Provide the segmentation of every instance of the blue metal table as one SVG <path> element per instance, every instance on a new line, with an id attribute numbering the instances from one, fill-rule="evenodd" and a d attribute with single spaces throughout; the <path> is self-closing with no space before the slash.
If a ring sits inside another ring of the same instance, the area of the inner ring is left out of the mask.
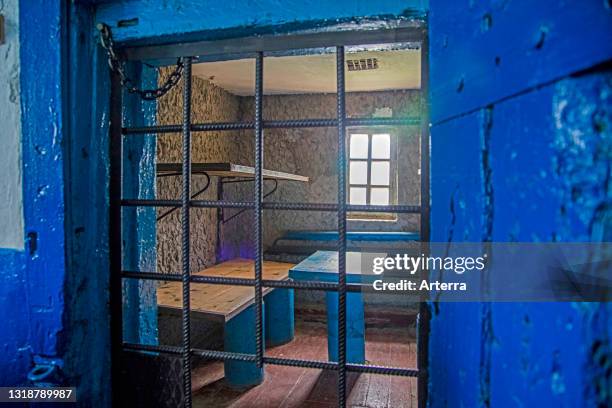
<path id="1" fill-rule="evenodd" d="M 347 315 L 346 338 L 347 362 L 360 364 L 365 362 L 365 332 L 363 299 L 361 292 L 347 292 L 346 317 Z M 305 281 L 338 282 L 338 253 L 334 251 L 317 251 L 306 259 L 289 270 L 289 278 L 298 281 Z M 373 274 L 361 274 L 371 267 L 371 258 L 387 255 L 383 253 L 346 252 L 346 261 L 347 283 L 371 283 L 374 279 Z M 328 339 L 328 357 L 330 361 L 338 361 L 338 293 L 334 291 L 326 291 Z"/>

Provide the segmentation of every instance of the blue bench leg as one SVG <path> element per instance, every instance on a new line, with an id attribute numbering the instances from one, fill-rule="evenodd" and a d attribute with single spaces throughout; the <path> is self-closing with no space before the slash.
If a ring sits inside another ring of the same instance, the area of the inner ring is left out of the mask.
<path id="1" fill-rule="evenodd" d="M 349 292 L 347 295 L 346 317 L 347 315 L 346 328 L 346 362 L 360 364 L 365 363 L 365 335 L 364 310 L 362 294 L 357 292 Z M 328 343 L 328 357 L 330 361 L 338 361 L 338 292 L 326 291 L 327 309 Z"/>
<path id="2" fill-rule="evenodd" d="M 256 354 L 255 319 L 255 306 L 252 305 L 230 320 L 225 323 L 224 338 L 224 351 L 253 354 Z M 225 377 L 230 386 L 236 388 L 245 388 L 260 384 L 264 378 L 264 368 L 257 368 L 256 362 L 244 362 L 232 360 L 224 360 Z M 264 314 L 264 324 L 265 322 L 265 312 Z"/>
<path id="3" fill-rule="evenodd" d="M 280 345 L 291 341 L 294 337 L 294 289 L 275 289 L 265 296 L 265 302 L 266 303 L 265 312 L 266 344 L 270 346 Z"/>

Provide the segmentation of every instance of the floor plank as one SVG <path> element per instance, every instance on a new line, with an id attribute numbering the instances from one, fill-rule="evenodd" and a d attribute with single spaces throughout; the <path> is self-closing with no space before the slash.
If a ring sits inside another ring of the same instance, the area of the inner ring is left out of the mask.
<path id="1" fill-rule="evenodd" d="M 194 407 L 269 408 L 296 408 L 300 407 L 325 408 L 337 406 L 337 373 L 333 371 L 270 365 L 266 365 L 266 375 L 262 385 L 241 391 L 231 389 L 221 377 L 222 363 L 217 362 L 198 367 L 193 370 Z M 354 408 L 416 408 L 416 378 L 356 373 L 347 373 L 347 406 Z M 377 329 L 371 332 L 366 331 L 366 358 L 370 364 L 412 368 L 416 366 L 416 351 L 415 340 L 405 331 L 382 330 Z M 290 343 L 266 350 L 266 355 L 276 357 L 327 361 L 327 337 L 325 325 L 317 323 L 307 323 L 296 321 L 296 338 Z"/>

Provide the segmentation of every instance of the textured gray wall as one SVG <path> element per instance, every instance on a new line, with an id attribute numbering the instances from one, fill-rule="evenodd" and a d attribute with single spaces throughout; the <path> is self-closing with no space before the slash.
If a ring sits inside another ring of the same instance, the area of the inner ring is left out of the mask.
<path id="1" fill-rule="evenodd" d="M 0 11 L 4 16 L 4 20 L 6 38 L 4 44 L 0 45 L 0 125 L 0 188 L 0 199 L 2 203 L 0 207 L 0 248 L 24 249 L 24 232 L 22 191 L 20 98 L 19 75 L 20 71 L 19 56 L 19 16 L 17 0 L 0 0 Z"/>
<path id="2" fill-rule="evenodd" d="M 297 202 L 335 202 L 337 198 L 337 133 L 335 128 L 292 129 L 265 130 L 264 166 L 268 169 L 290 172 L 310 177 L 310 183 L 281 181 L 275 194 L 266 199 L 272 201 Z M 200 269 L 222 260 L 239 256 L 253 257 L 252 233 L 253 219 L 251 211 L 246 211 L 221 227 L 220 259 L 214 259 L 217 240 L 216 209 L 192 209 L 192 268 Z M 193 78 L 193 122 L 252 120 L 254 106 L 252 97 L 237 97 L 199 78 Z M 192 160 L 213 162 L 232 161 L 240 164 L 253 165 L 253 131 L 194 133 L 192 139 Z M 336 116 L 336 99 L 334 94 L 266 96 L 264 100 L 264 120 L 315 118 L 332 118 Z M 388 129 L 397 136 L 398 144 L 398 204 L 418 204 L 420 199 L 419 171 L 419 127 L 398 127 Z M 393 92 L 355 93 L 347 95 L 347 114 L 351 117 L 373 117 L 380 108 L 390 108 L 394 117 L 418 115 L 419 103 L 419 91 L 397 91 Z M 285 230 L 306 229 L 335 229 L 337 225 L 335 213 L 265 210 L 264 215 L 264 247 L 269 247 Z M 180 211 L 176 212 L 158 224 L 158 269 L 163 272 L 178 271 L 180 267 Z M 349 230 L 418 230 L 418 215 L 399 215 L 397 221 L 349 221 Z M 182 89 L 178 86 L 160 101 L 158 108 L 158 124 L 181 123 Z M 181 142 L 180 134 L 162 135 L 158 140 L 158 162 L 180 162 Z M 225 184 L 224 199 L 238 201 L 253 200 L 253 183 Z M 180 177 L 158 178 L 158 198 L 178 198 L 180 194 Z M 217 199 L 217 178 L 213 177 L 211 186 L 201 199 Z M 204 177 L 194 176 L 192 192 L 204 184 Z M 237 211 L 226 209 L 226 218 Z M 271 183 L 265 182 L 266 191 L 272 188 Z"/>
<path id="3" fill-rule="evenodd" d="M 310 177 L 310 183 L 279 182 L 278 191 L 267 200 L 290 202 L 322 202 L 333 203 L 337 201 L 337 132 L 335 128 L 305 128 L 292 130 L 284 129 L 265 130 L 264 168 L 300 174 Z M 388 129 L 398 137 L 398 204 L 420 204 L 420 177 L 418 172 L 420 165 L 420 127 L 400 127 Z M 336 97 L 332 94 L 286 95 L 264 97 L 264 119 L 272 120 L 318 118 L 336 118 Z M 419 115 L 419 91 L 397 91 L 390 92 L 351 93 L 347 95 L 346 108 L 348 117 L 373 117 L 379 109 L 390 108 L 394 117 Z M 264 247 L 270 246 L 286 230 L 309 229 L 337 229 L 337 217 L 332 212 L 277 211 L 265 210 L 264 215 Z M 349 230 L 419 231 L 419 216 L 410 214 L 405 214 L 398 217 L 397 221 L 348 221 Z M 371 305 L 398 308 L 404 313 L 413 310 L 415 305 L 403 296 L 387 296 L 377 293 L 365 293 L 364 298 L 367 307 Z M 324 293 L 316 291 L 296 291 L 296 307 L 303 311 L 320 310 L 324 302 Z M 240 138 L 241 163 L 253 164 L 253 141 L 252 132 L 243 132 L 245 137 Z M 251 215 L 246 213 L 239 217 L 240 235 L 244 246 L 251 247 L 251 227 L 253 223 Z M 241 106 L 242 120 L 252 120 L 253 98 L 243 98 Z M 252 189 L 233 192 L 232 198 L 238 200 L 249 199 L 252 195 Z"/>
<path id="4" fill-rule="evenodd" d="M 193 77 L 192 122 L 216 122 L 235 121 L 239 119 L 240 99 L 200 78 Z M 216 263 L 215 251 L 217 240 L 216 209 L 191 209 L 191 268 L 196 271 Z M 192 162 L 213 162 L 236 161 L 238 132 L 208 132 L 192 134 Z M 181 238 L 180 211 L 178 210 L 159 222 L 157 232 L 157 257 L 158 271 L 167 273 L 180 271 L 180 254 Z M 159 125 L 182 123 L 182 81 L 158 102 L 158 121 Z M 157 151 L 157 162 L 181 162 L 181 134 L 166 134 L 158 136 Z M 157 196 L 162 199 L 180 199 L 181 176 L 157 178 Z M 199 199 L 216 199 L 217 189 L 216 178 L 211 176 L 211 186 Z M 192 176 L 192 193 L 203 187 L 206 181 L 203 176 Z M 167 70 L 160 77 L 160 82 L 166 78 Z M 159 215 L 167 209 L 159 209 Z"/>
<path id="5" fill-rule="evenodd" d="M 332 203 L 337 201 L 337 133 L 335 128 L 304 128 L 295 130 L 281 129 L 265 130 L 264 166 L 269 169 L 290 172 L 310 177 L 310 183 L 288 182 L 279 182 L 278 191 L 267 200 L 290 202 L 321 202 Z M 336 114 L 336 97 L 332 94 L 265 96 L 264 101 L 264 119 L 271 120 L 317 118 L 334 118 Z M 400 181 L 398 187 L 398 204 L 420 204 L 419 162 L 420 148 L 418 127 L 399 127 L 390 129 L 398 138 L 398 173 Z M 418 115 L 419 99 L 418 91 L 397 91 L 393 92 L 354 93 L 347 95 L 347 115 L 351 117 L 373 117 L 380 108 L 391 108 L 394 117 Z M 267 210 L 264 214 L 264 246 L 270 246 L 285 230 L 306 229 L 337 229 L 335 213 Z M 399 216 L 397 222 L 373 221 L 349 221 L 349 230 L 419 231 L 419 220 L 417 215 L 405 214 Z M 253 139 L 248 132 L 240 141 L 241 163 L 253 164 Z M 242 120 L 252 120 L 253 98 L 243 98 L 241 108 Z M 251 217 L 246 214 L 240 217 L 243 228 L 252 224 Z M 250 190 L 242 194 L 236 193 L 232 198 L 247 199 L 253 194 Z"/>

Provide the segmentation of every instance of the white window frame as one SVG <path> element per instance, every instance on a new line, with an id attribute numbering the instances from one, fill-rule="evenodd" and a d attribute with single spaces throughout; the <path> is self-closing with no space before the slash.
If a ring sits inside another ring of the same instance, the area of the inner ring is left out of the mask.
<path id="1" fill-rule="evenodd" d="M 370 205 L 370 194 L 372 188 L 383 187 L 387 186 L 371 184 L 371 166 L 373 162 L 389 162 L 390 171 L 389 178 L 389 205 L 393 205 L 397 204 L 398 189 L 397 186 L 398 169 L 397 154 L 397 140 L 398 134 L 397 129 L 378 127 L 373 128 L 355 127 L 347 128 L 347 196 L 346 200 L 350 205 L 350 192 L 351 187 L 366 188 L 366 205 Z M 389 134 L 390 138 L 390 155 L 389 159 L 372 159 L 372 137 L 377 134 Z M 353 134 L 368 134 L 368 151 L 367 158 L 363 159 L 359 158 L 352 159 L 350 156 L 351 138 Z M 346 217 L 350 220 L 360 220 L 373 221 L 377 220 L 386 221 L 393 221 L 397 219 L 397 215 L 393 213 L 349 212 Z M 367 162 L 367 184 L 351 184 L 351 176 L 350 172 L 351 162 Z"/>

